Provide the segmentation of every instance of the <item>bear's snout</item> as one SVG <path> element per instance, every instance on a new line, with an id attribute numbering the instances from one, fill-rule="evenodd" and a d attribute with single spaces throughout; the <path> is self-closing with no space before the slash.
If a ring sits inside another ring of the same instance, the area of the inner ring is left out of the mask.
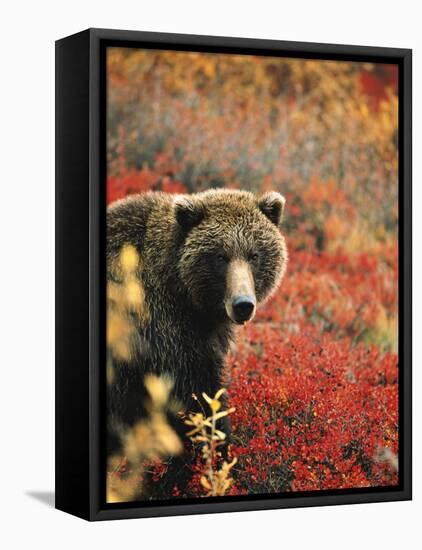
<path id="1" fill-rule="evenodd" d="M 254 296 L 243 295 L 237 296 L 233 299 L 232 306 L 233 311 L 236 322 L 243 323 L 251 319 L 255 309 L 256 304 L 256 300 Z"/>
<path id="2" fill-rule="evenodd" d="M 225 306 L 227 314 L 232 321 L 238 324 L 243 324 L 253 318 L 256 308 L 256 300 L 253 276 L 248 262 L 241 260 L 235 260 L 229 263 L 227 273 Z"/>

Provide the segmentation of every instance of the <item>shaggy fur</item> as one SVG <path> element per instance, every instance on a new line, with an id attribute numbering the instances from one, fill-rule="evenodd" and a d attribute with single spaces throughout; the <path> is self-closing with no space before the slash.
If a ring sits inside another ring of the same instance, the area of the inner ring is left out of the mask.
<path id="1" fill-rule="evenodd" d="M 252 275 L 258 304 L 267 298 L 277 287 L 285 271 L 287 259 L 286 245 L 278 227 L 282 214 L 285 199 L 277 193 L 269 193 L 259 198 L 248 192 L 225 190 L 212 190 L 192 195 L 175 195 L 153 192 L 127 198 L 110 205 L 107 215 L 107 255 L 108 277 L 111 281 L 119 279 L 113 267 L 124 243 L 131 243 L 139 252 L 141 265 L 138 276 L 143 285 L 149 318 L 139 326 L 139 350 L 133 349 L 133 365 L 119 365 L 115 382 L 111 388 L 109 404 L 114 421 L 131 425 L 142 415 L 142 381 L 146 372 L 170 375 L 174 381 L 174 395 L 188 411 L 193 409 L 192 393 L 213 395 L 220 387 L 225 358 L 233 335 L 234 324 L 223 305 L 227 294 L 227 271 L 232 262 L 240 260 L 246 262 Z"/>

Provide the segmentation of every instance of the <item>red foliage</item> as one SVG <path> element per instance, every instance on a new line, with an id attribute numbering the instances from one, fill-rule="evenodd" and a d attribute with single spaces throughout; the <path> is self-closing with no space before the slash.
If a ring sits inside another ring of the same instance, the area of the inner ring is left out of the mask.
<path id="1" fill-rule="evenodd" d="M 162 176 L 157 172 L 146 168 L 136 171 L 128 171 L 120 176 L 109 176 L 107 183 L 107 202 L 110 203 L 129 195 L 143 192 L 151 190 L 158 191 L 163 191 L 169 193 L 185 193 L 187 188 L 179 181 L 171 179 L 169 176 Z"/>
<path id="2" fill-rule="evenodd" d="M 398 93 L 398 68 L 394 65 L 376 65 L 375 70 L 369 71 L 362 71 L 360 74 L 360 83 L 362 92 L 372 98 L 372 107 L 376 110 L 378 109 L 380 100 L 388 100 L 388 87 L 396 94 Z"/>
<path id="3" fill-rule="evenodd" d="M 378 458 L 381 449 L 387 447 L 397 454 L 398 449 L 397 386 L 397 357 L 393 353 L 381 354 L 375 346 L 352 346 L 350 339 L 334 340 L 329 333 L 321 335 L 318 330 L 308 328 L 295 335 L 287 335 L 278 329 L 250 325 L 246 344 L 231 357 L 231 404 L 237 408 L 232 417 L 234 432 L 239 443 L 232 446 L 232 453 L 239 458 L 237 484 L 246 488 L 248 492 L 325 489 L 397 484 L 397 474 Z"/>

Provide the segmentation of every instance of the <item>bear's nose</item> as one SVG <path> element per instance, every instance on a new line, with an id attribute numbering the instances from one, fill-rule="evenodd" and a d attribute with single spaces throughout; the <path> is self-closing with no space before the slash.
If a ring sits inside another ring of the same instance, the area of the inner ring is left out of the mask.
<path id="1" fill-rule="evenodd" d="M 256 302 L 254 296 L 242 295 L 234 297 L 232 304 L 233 312 L 237 322 L 244 322 L 250 319 L 252 315 L 255 308 Z"/>

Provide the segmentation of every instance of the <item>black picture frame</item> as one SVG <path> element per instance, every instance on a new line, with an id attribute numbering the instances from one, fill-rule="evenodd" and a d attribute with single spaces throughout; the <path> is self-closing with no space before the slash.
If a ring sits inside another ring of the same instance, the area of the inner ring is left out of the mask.
<path id="1" fill-rule="evenodd" d="M 412 79 L 412 50 L 402 49 L 173 34 L 97 29 L 89 29 L 56 42 L 56 508 L 88 520 L 99 520 L 344 504 L 407 500 L 412 499 L 412 450 L 411 351 L 412 317 L 411 243 Z M 104 416 L 101 412 L 104 400 L 105 376 L 100 367 L 105 356 L 105 257 L 104 235 L 105 227 L 105 50 L 108 46 L 122 46 L 195 51 L 240 53 L 320 59 L 351 60 L 397 64 L 399 68 L 399 263 L 399 404 L 400 432 L 399 459 L 400 482 L 398 487 L 391 487 L 236 497 L 214 497 L 210 499 L 118 504 L 105 504 Z"/>

